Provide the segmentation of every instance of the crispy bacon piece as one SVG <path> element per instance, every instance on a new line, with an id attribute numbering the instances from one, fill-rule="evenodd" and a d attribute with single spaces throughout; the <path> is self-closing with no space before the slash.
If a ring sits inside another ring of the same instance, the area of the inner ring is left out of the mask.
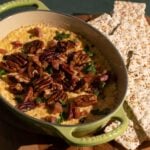
<path id="1" fill-rule="evenodd" d="M 14 49 L 21 47 L 23 44 L 19 41 L 12 41 L 11 43 Z"/>
<path id="2" fill-rule="evenodd" d="M 51 107 L 53 107 L 52 110 L 52 114 L 62 113 L 63 111 L 62 105 L 58 102 L 57 102 Z"/>
<path id="3" fill-rule="evenodd" d="M 7 50 L 0 48 L 0 54 L 6 54 L 7 52 Z"/>
<path id="4" fill-rule="evenodd" d="M 39 27 L 35 27 L 35 28 L 29 30 L 28 33 L 32 34 L 30 35 L 36 37 L 41 37 L 42 35 L 41 29 Z"/>

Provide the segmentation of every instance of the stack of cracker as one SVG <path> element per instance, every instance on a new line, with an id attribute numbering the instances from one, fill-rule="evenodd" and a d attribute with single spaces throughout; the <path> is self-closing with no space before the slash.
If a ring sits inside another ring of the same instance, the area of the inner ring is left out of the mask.
<path id="1" fill-rule="evenodd" d="M 150 26 L 145 18 L 145 13 L 146 3 L 137 3 L 126 1 L 115 1 L 114 6 L 114 10 L 112 15 L 107 14 L 103 14 L 97 18 L 89 22 L 89 23 L 107 36 L 117 48 L 121 54 L 127 67 L 129 80 L 128 86 L 128 90 L 127 95 L 125 99 L 125 109 L 128 115 L 129 119 L 129 124 L 128 128 L 125 133 L 116 139 L 117 142 L 121 144 L 127 149 L 135 150 L 142 142 L 146 140 L 150 140 L 150 81 Z M 118 125 L 120 123 L 117 121 L 111 124 L 110 126 L 106 127 L 105 132 L 108 132 Z"/>

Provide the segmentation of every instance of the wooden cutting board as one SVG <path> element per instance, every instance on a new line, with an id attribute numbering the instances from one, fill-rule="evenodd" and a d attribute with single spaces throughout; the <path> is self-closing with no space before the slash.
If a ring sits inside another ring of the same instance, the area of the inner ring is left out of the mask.
<path id="1" fill-rule="evenodd" d="M 37 134 L 29 132 L 26 131 L 16 127 L 8 123 L 8 119 L 10 122 L 14 119 L 12 117 L 7 115 L 7 112 L 0 109 L 0 150 L 125 150 L 123 147 L 114 141 L 112 141 L 112 142 L 100 145 L 91 147 L 76 147 L 70 146 L 63 141 L 62 139 L 50 136 Z M 84 20 L 87 21 L 88 21 L 98 16 L 99 15 L 81 15 L 77 17 L 79 17 Z M 150 150 L 150 142 L 145 142 L 137 149 L 140 150 Z M 23 126 L 23 124 L 18 123 L 20 122 L 16 122 L 14 123 L 18 126 Z M 147 19 L 150 25 L 150 17 L 147 17 Z"/>

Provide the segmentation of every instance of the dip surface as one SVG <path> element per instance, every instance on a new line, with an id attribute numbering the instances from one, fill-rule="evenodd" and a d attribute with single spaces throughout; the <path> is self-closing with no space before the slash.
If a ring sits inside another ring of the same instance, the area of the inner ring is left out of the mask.
<path id="1" fill-rule="evenodd" d="M 96 48 L 95 46 L 81 36 L 70 31 L 59 28 L 52 27 L 45 24 L 36 24 L 34 25 L 22 27 L 8 34 L 5 38 L 0 40 L 0 93 L 2 97 L 16 108 L 33 117 L 54 123 L 71 125 L 88 122 L 98 119 L 110 113 L 117 105 L 117 88 L 113 73 L 109 64 L 107 61 Z M 23 63 L 17 64 L 19 60 Z M 15 64 L 11 63 L 14 59 Z M 19 59 L 23 59 L 23 61 Z"/>

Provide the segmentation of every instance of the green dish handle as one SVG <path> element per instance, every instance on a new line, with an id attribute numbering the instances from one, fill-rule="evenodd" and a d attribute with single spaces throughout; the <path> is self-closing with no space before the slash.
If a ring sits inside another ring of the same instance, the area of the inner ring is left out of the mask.
<path id="1" fill-rule="evenodd" d="M 121 135 L 127 128 L 128 124 L 128 119 L 126 114 L 123 108 L 123 105 L 116 114 L 112 117 L 110 117 L 120 121 L 121 123 L 118 127 L 107 133 L 104 133 L 99 135 L 87 137 L 75 137 L 73 134 L 74 131 L 75 133 L 76 128 L 72 127 L 73 128 L 67 128 L 59 126 L 60 127 L 56 127 L 57 130 L 68 143 L 73 145 L 82 146 L 92 146 L 102 144 L 110 141 Z"/>
<path id="2" fill-rule="evenodd" d="M 44 4 L 40 1 L 38 0 L 15 0 L 13 1 L 7 2 L 0 5 L 0 13 L 2 13 L 14 8 L 25 6 L 35 6 L 33 5 L 37 6 L 37 9 L 44 10 L 49 10 L 49 8 Z"/>

